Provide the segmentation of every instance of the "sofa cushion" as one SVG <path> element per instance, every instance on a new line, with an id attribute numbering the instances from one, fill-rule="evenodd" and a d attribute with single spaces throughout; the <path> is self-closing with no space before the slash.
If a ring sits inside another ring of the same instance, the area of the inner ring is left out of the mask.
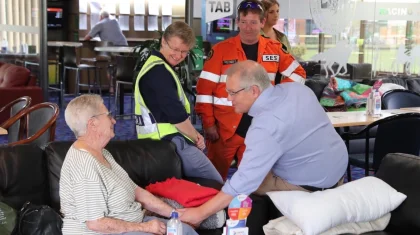
<path id="1" fill-rule="evenodd" d="M 401 77 L 382 77 L 384 78 L 369 79 L 365 79 L 361 82 L 368 85 L 373 85 L 377 80 L 382 79 L 382 82 L 385 83 L 392 83 L 400 85 L 404 87 L 405 88 L 407 88 L 407 83 L 405 78 Z"/>
<path id="2" fill-rule="evenodd" d="M 158 141 L 146 139 L 140 140 L 110 141 L 106 148 L 112 155 L 116 161 L 128 174 L 133 181 L 138 185 L 144 188 L 148 184 L 166 180 L 168 178 L 174 177 L 178 178 L 182 178 L 182 170 L 180 158 L 176 154 L 175 149 L 171 142 L 165 141 Z M 62 165 L 67 152 L 73 142 L 69 141 L 65 142 L 52 142 L 46 146 L 45 151 L 47 156 L 48 164 L 50 188 L 51 202 L 51 206 L 56 209 L 60 209 L 59 194 L 59 178 Z"/>
<path id="3" fill-rule="evenodd" d="M 30 71 L 24 67 L 10 64 L 3 64 L 0 68 L 0 88 L 9 87 L 14 87 L 27 86 L 27 85 L 29 81 Z"/>
<path id="4" fill-rule="evenodd" d="M 419 188 L 420 170 L 420 157 L 417 156 L 399 153 L 390 153 L 385 156 L 382 161 L 376 176 L 386 182 L 392 187 L 403 194 L 407 195 L 407 199 L 397 208 L 391 213 L 391 220 L 389 225 L 386 230 L 398 234 L 412 234 L 412 231 L 420 231 L 420 218 L 418 215 L 420 207 L 420 192 Z"/>
<path id="5" fill-rule="evenodd" d="M 407 87 L 409 90 L 420 94 L 420 78 L 410 78 L 412 79 L 408 79 L 406 80 L 407 86 Z"/>
<path id="6" fill-rule="evenodd" d="M 321 233 L 320 235 L 325 235 L 348 234 L 346 233 L 355 234 L 360 234 L 373 231 L 381 231 L 385 229 L 388 224 L 390 220 L 391 214 L 387 213 L 386 215 L 375 220 L 366 222 L 352 223 L 348 223 L 339 225 Z M 303 231 L 291 221 L 283 216 L 274 220 L 270 220 L 268 224 L 264 226 L 264 231 L 266 235 L 302 235 Z"/>
<path id="7" fill-rule="evenodd" d="M 314 92 L 318 99 L 319 101 L 321 97 L 325 87 L 328 85 L 329 81 L 328 79 L 308 79 L 305 81 L 305 85 L 309 87 Z"/>
<path id="8" fill-rule="evenodd" d="M 17 210 L 20 210 L 23 204 L 27 201 L 37 204 L 48 204 L 49 200 L 48 191 L 48 183 L 46 162 L 42 150 L 38 147 L 34 145 L 18 145 L 14 147 L 4 146 L 0 146 L 0 200 Z"/>

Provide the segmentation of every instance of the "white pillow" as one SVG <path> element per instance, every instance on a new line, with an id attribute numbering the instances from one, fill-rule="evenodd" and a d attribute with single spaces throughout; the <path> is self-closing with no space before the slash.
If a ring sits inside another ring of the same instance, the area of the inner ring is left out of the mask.
<path id="1" fill-rule="evenodd" d="M 386 92 L 387 91 L 397 89 L 401 89 L 406 90 L 406 88 L 400 85 L 393 83 L 383 83 L 379 89 L 379 92 L 382 94 Z"/>
<path id="2" fill-rule="evenodd" d="M 332 189 L 310 193 L 302 191 L 285 191 L 267 192 L 268 195 L 281 213 L 302 229 L 305 235 L 310 235 L 319 234 L 333 227 L 347 223 L 372 221 L 377 219 L 397 208 L 405 199 L 406 195 L 398 192 L 386 183 L 380 179 L 372 176 L 368 176 L 345 184 L 339 187 Z"/>
<path id="3" fill-rule="evenodd" d="M 390 221 L 391 216 L 390 212 L 378 219 L 370 222 L 348 223 L 339 225 L 328 230 L 320 234 L 321 235 L 351 234 L 360 234 L 373 231 L 381 231 L 385 229 Z M 291 221 L 283 216 L 282 217 L 269 221 L 263 228 L 265 235 L 303 235 L 303 231 Z"/>

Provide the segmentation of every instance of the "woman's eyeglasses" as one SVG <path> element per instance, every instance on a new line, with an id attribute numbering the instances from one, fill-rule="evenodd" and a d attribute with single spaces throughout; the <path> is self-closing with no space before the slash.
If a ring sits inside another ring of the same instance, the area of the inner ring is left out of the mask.
<path id="1" fill-rule="evenodd" d="M 182 51 L 178 49 L 173 49 L 169 44 L 167 41 L 165 41 L 167 45 L 170 49 L 176 53 L 181 53 L 181 55 L 186 56 L 187 56 L 191 53 L 188 51 Z"/>
<path id="2" fill-rule="evenodd" d="M 113 112 L 115 111 L 111 111 L 107 112 L 91 116 L 91 118 L 97 117 L 102 115 L 106 115 L 107 116 L 111 119 L 113 118 Z"/>

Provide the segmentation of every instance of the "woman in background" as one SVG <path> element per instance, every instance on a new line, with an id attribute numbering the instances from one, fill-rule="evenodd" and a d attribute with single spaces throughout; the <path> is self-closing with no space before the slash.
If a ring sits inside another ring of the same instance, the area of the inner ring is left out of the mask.
<path id="1" fill-rule="evenodd" d="M 283 33 L 275 29 L 273 26 L 277 24 L 279 18 L 279 14 L 280 6 L 277 0 L 262 0 L 261 2 L 265 9 L 266 19 L 266 21 L 263 28 L 262 29 L 262 35 L 271 39 L 276 40 L 280 42 L 284 45 L 283 47 L 286 51 L 290 53 L 291 51 L 291 47 L 286 35 Z"/>

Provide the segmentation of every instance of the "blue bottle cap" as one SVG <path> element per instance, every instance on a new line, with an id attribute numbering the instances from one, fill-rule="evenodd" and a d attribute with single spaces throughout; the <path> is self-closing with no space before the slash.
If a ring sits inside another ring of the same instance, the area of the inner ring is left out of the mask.
<path id="1" fill-rule="evenodd" d="M 173 218 L 177 219 L 178 217 L 178 212 L 176 211 L 172 211 L 171 216 L 171 218 Z"/>

